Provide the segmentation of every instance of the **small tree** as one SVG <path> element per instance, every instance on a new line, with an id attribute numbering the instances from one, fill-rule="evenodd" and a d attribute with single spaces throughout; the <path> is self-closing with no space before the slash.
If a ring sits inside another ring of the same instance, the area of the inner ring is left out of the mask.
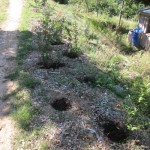
<path id="1" fill-rule="evenodd" d="M 120 28 L 122 16 L 123 11 L 125 3 L 125 2 L 126 1 L 122 0 L 122 4 L 119 16 L 118 29 Z"/>

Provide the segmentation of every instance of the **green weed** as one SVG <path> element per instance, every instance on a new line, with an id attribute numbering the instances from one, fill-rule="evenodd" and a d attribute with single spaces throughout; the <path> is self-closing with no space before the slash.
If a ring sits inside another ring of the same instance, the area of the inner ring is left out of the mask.
<path id="1" fill-rule="evenodd" d="M 32 89 L 40 85 L 40 81 L 39 80 L 34 78 L 27 72 L 21 71 L 19 77 L 21 81 L 22 86 L 23 86 L 27 88 L 31 88 Z"/>
<path id="2" fill-rule="evenodd" d="M 80 36 L 79 31 L 79 27 L 77 23 L 77 22 L 72 23 L 74 24 L 70 24 L 72 25 L 72 29 L 67 28 L 68 33 L 67 31 L 70 40 L 70 44 L 69 49 L 65 54 L 66 56 L 70 58 L 74 58 L 78 57 L 81 53 L 81 49 L 79 43 L 79 34 Z"/>
<path id="3" fill-rule="evenodd" d="M 20 128 L 21 127 L 23 129 L 28 129 L 28 128 L 30 124 L 33 120 L 33 114 L 31 108 L 30 110 L 31 105 L 31 101 L 27 100 L 25 102 L 24 100 L 24 105 L 16 110 L 13 114 L 13 117 L 18 124 Z"/>

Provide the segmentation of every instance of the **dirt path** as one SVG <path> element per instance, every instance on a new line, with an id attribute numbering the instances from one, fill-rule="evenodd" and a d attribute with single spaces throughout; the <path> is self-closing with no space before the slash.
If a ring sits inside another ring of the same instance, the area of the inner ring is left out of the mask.
<path id="1" fill-rule="evenodd" d="M 13 81 L 6 80 L 5 77 L 11 73 L 15 68 L 15 61 L 14 57 L 16 56 L 17 42 L 17 27 L 18 29 L 21 13 L 23 3 L 22 0 L 9 0 L 8 17 L 6 22 L 1 26 L 0 31 L 0 150 L 12 150 L 12 140 L 14 133 L 15 128 L 14 125 L 13 121 L 11 119 L 8 114 L 9 110 L 10 101 L 8 100 L 4 102 L 2 100 L 3 96 L 10 93 L 11 92 L 15 89 L 16 85 Z"/>

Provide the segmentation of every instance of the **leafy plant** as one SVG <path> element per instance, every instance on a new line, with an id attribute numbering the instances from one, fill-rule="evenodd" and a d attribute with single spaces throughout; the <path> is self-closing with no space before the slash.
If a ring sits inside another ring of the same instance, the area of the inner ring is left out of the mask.
<path id="1" fill-rule="evenodd" d="M 72 31 L 70 31 L 67 27 L 67 32 L 70 37 L 71 43 L 70 43 L 68 52 L 65 53 L 65 55 L 71 58 L 75 58 L 79 56 L 81 52 L 81 50 L 79 46 L 79 29 L 77 23 L 78 22 L 74 22 Z"/>
<path id="2" fill-rule="evenodd" d="M 149 127 L 150 123 L 150 121 L 148 117 L 143 116 L 137 107 L 132 100 L 130 94 L 125 100 L 121 102 L 121 108 L 123 112 L 124 110 L 124 114 L 126 119 L 126 124 L 129 130 L 133 131 L 136 130 L 147 129 Z"/>
<path id="3" fill-rule="evenodd" d="M 129 89 L 131 97 L 131 98 L 136 105 L 137 105 L 139 110 L 145 114 L 149 116 L 150 112 L 149 108 L 150 106 L 150 84 L 148 79 L 146 80 L 144 80 L 140 77 L 136 77 L 133 81 L 132 80 L 130 84 L 129 82 Z"/>
<path id="4" fill-rule="evenodd" d="M 63 25 L 65 21 L 63 17 L 59 14 L 54 16 L 46 9 L 43 13 L 43 17 L 39 24 L 36 28 L 35 31 L 36 31 L 36 35 L 37 39 L 38 49 L 40 52 L 41 56 L 41 60 L 44 66 L 48 66 L 51 62 L 52 63 L 51 55 L 52 53 L 51 46 L 54 44 L 62 43 L 63 27 Z"/>

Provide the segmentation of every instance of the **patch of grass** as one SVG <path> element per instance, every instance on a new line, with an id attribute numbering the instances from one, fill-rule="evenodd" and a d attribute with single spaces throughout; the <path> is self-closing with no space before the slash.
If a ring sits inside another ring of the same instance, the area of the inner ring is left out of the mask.
<path id="1" fill-rule="evenodd" d="M 70 58 L 78 58 L 82 52 L 81 53 L 81 49 L 77 47 L 71 47 L 68 52 L 65 52 L 64 55 Z"/>
<path id="2" fill-rule="evenodd" d="M 32 34 L 30 31 L 21 31 L 20 34 L 19 42 L 19 46 L 17 56 L 16 60 L 17 58 L 17 63 L 20 64 L 22 64 L 24 59 L 25 57 L 26 59 L 26 57 L 31 50 L 32 46 L 31 42 Z M 27 42 L 24 42 L 25 41 Z"/>
<path id="3" fill-rule="evenodd" d="M 30 110 L 31 105 L 31 101 L 30 100 L 26 100 L 25 102 L 24 100 L 24 105 L 16 110 L 13 114 L 13 117 L 18 124 L 20 128 L 21 127 L 23 129 L 27 129 L 29 126 L 31 122 L 32 120 L 33 122 L 33 113 L 31 109 Z"/>
<path id="4" fill-rule="evenodd" d="M 97 34 L 101 39 L 102 41 L 105 38 L 107 41 L 108 42 L 112 44 L 115 48 L 119 49 L 120 52 L 127 54 L 131 54 L 136 52 L 137 51 L 136 48 L 135 48 L 131 46 L 127 43 L 127 35 L 129 30 L 134 29 L 137 25 L 137 23 L 132 21 L 128 21 L 129 20 L 122 19 L 122 25 L 119 29 L 117 34 L 116 29 L 118 21 L 118 18 L 116 17 L 111 17 L 111 18 L 107 15 L 105 14 L 103 14 L 99 17 L 94 16 L 96 15 L 85 15 L 84 17 L 86 21 L 86 22 L 90 28 L 90 30 L 92 30 L 97 33 L 98 31 L 98 34 Z M 128 22 L 128 24 L 126 23 Z"/>
<path id="5" fill-rule="evenodd" d="M 40 85 L 40 81 L 39 80 L 32 77 L 28 72 L 22 71 L 20 73 L 20 78 L 22 86 L 26 87 L 27 88 L 31 88 L 32 89 Z"/>
<path id="6" fill-rule="evenodd" d="M 122 89 L 123 87 L 125 91 L 126 92 L 122 95 L 121 93 L 121 97 L 125 97 L 129 94 L 132 100 L 136 103 L 139 110 L 143 110 L 144 114 L 146 115 L 150 114 L 148 112 L 146 113 L 145 109 L 148 111 L 149 101 L 148 103 L 149 95 L 149 91 L 148 93 L 150 80 L 149 79 L 150 61 L 148 58 L 150 54 L 149 52 L 140 52 L 132 53 L 132 55 L 127 55 L 124 53 L 120 53 L 120 50 L 112 45 L 105 46 L 103 42 L 103 46 L 102 44 L 101 47 L 105 47 L 101 50 L 96 51 L 86 51 L 86 53 L 88 57 L 99 69 L 103 70 L 106 74 L 98 76 L 96 84 L 104 86 L 110 89 L 116 93 L 116 84 L 118 88 L 118 85 L 120 85 Z M 137 77 L 141 79 L 137 80 Z M 120 92 L 119 95 L 120 97 Z M 140 109 L 139 108 L 140 105 Z"/>
<path id="7" fill-rule="evenodd" d="M 7 0 L 3 1 L 5 0 L 0 0 L 0 11 L 1 9 L 0 16 L 0 24 L 6 19 L 7 15 L 7 6 L 8 8 L 9 1 Z"/>
<path id="8" fill-rule="evenodd" d="M 31 15 L 29 3 L 26 2 L 25 6 L 24 6 L 22 14 L 22 18 L 20 27 L 19 31 L 20 31 L 19 39 L 19 43 L 17 56 L 16 60 L 17 58 L 17 63 L 20 64 L 22 64 L 24 59 L 30 51 L 32 47 L 32 32 L 29 31 L 29 24 L 31 21 L 32 15 Z M 24 42 L 25 41 L 27 42 Z"/>
<path id="9" fill-rule="evenodd" d="M 40 150 L 49 150 L 48 142 L 44 141 L 43 140 L 40 144 Z"/>

